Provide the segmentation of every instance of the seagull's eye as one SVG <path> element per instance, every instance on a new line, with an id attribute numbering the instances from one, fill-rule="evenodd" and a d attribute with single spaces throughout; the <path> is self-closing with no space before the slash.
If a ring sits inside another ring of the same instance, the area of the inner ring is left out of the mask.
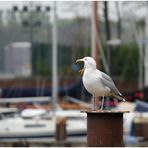
<path id="1" fill-rule="evenodd" d="M 87 58 L 85 58 L 85 61 L 87 61 Z"/>

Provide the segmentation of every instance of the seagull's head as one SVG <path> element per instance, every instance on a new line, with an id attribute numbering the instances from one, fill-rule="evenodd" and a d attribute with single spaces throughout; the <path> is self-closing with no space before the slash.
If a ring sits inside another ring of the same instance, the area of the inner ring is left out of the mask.
<path id="1" fill-rule="evenodd" d="M 91 57 L 84 57 L 84 58 L 76 60 L 76 62 L 84 62 L 84 68 L 96 69 L 96 64 L 95 60 Z"/>

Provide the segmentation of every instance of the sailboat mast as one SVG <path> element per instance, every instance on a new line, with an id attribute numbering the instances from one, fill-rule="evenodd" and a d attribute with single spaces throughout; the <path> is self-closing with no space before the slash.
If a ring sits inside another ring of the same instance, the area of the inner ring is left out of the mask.
<path id="1" fill-rule="evenodd" d="M 99 43 L 99 39 L 98 41 L 99 37 L 99 23 L 98 8 L 98 1 L 93 1 L 92 4 L 92 9 L 91 24 L 91 42 L 92 42 L 91 44 L 92 48 L 91 46 L 92 50 L 91 48 L 92 53 L 91 51 L 91 56 L 95 59 L 97 66 L 98 69 L 100 69 L 100 56 Z"/>
<path id="2" fill-rule="evenodd" d="M 57 45 L 58 47 L 57 42 L 57 22 L 56 7 L 56 3 L 54 0 L 53 5 L 53 19 L 52 34 L 52 106 L 54 111 L 56 108 L 58 96 L 58 74 L 57 67 L 58 69 L 57 58 L 57 47 L 58 49 Z"/>
<path id="3" fill-rule="evenodd" d="M 145 55 L 144 62 L 144 66 L 145 70 L 144 68 L 145 72 L 144 81 L 144 86 L 147 87 L 148 85 L 148 57 L 147 59 L 148 55 L 148 44 L 145 44 Z M 146 10 L 145 23 L 145 37 L 147 40 L 148 36 L 148 2 L 146 2 Z"/>
<path id="4" fill-rule="evenodd" d="M 94 14 L 94 7 L 93 3 L 95 2 L 92 2 L 91 12 L 92 10 L 91 15 L 91 55 L 94 59 L 95 57 L 95 48 L 96 50 L 95 45 L 95 25 L 94 21 L 95 23 L 94 19 L 95 21 Z"/>

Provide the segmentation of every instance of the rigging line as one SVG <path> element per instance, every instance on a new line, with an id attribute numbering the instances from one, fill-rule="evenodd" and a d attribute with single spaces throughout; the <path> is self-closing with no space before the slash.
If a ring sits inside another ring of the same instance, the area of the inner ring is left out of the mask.
<path id="1" fill-rule="evenodd" d="M 143 84 L 142 83 L 144 79 L 143 77 L 144 69 L 143 71 L 144 61 L 144 57 L 143 59 L 144 56 L 142 51 L 143 49 L 142 50 L 142 45 L 140 41 L 140 38 L 137 32 L 136 26 L 134 22 L 135 21 L 133 16 L 131 20 L 130 18 L 131 22 L 131 24 L 134 35 L 135 38 L 138 45 L 138 50 L 139 48 L 138 52 L 139 50 L 139 75 L 138 80 L 139 84 L 138 82 L 139 86 L 139 89 L 142 89 L 143 88 Z M 134 12 L 130 13 L 133 14 L 133 13 Z"/>
<path id="2" fill-rule="evenodd" d="M 130 22 L 129 20 L 133 33 L 133 34 L 138 45 L 139 53 L 139 80 L 138 78 L 139 84 L 139 88 L 141 89 L 143 87 L 141 83 L 141 80 L 142 82 L 144 78 L 143 77 L 143 71 L 144 73 L 143 69 L 144 63 L 144 57 L 143 59 L 144 56 L 142 51 L 143 49 L 142 50 L 142 45 L 140 41 L 140 38 L 137 31 L 136 26 L 134 22 L 135 22 L 134 15 L 133 11 L 131 9 L 130 11 L 130 17 L 129 15 L 130 19 L 129 17 Z"/>
<path id="3" fill-rule="evenodd" d="M 101 57 L 105 70 L 106 73 L 109 73 L 109 69 L 106 58 L 105 57 L 105 56 L 102 46 L 100 39 L 99 34 L 97 31 L 95 31 L 98 42 L 97 43 L 99 46 L 100 51 L 101 55 Z M 123 72 L 121 76 L 123 77 L 123 76 L 125 72 L 124 73 Z M 124 72 L 126 69 L 127 68 L 124 68 Z M 96 30 L 96 28 L 94 29 Z M 128 57 L 129 57 L 129 56 L 128 55 Z"/>
<path id="4" fill-rule="evenodd" d="M 127 59 L 124 65 L 122 72 L 120 76 L 121 78 L 125 78 L 123 77 L 125 76 L 128 63 L 128 59 L 130 59 L 130 57 L 132 54 L 132 52 L 130 52 L 126 58 L 127 58 Z M 122 81 L 119 81 L 118 83 L 119 87 L 122 83 Z"/>
<path id="5" fill-rule="evenodd" d="M 125 65 L 123 68 L 122 73 L 120 75 L 121 78 L 123 78 L 125 74 L 126 68 L 125 66 L 126 66 L 126 63 Z M 121 86 L 119 85 L 121 85 L 121 81 L 119 81 L 117 85 Z M 130 55 L 129 57 L 130 54 L 128 54 L 128 58 L 127 59 L 129 59 Z M 120 15 L 122 15 L 121 13 Z M 128 61 L 129 60 L 127 60 L 127 61 Z"/>
<path id="6" fill-rule="evenodd" d="M 99 47 L 101 55 L 101 57 L 106 74 L 107 73 L 109 73 L 109 69 L 105 55 L 103 50 L 102 45 L 99 34 L 97 31 L 96 27 L 94 27 L 95 29 L 95 35 L 97 38 L 98 42 L 97 43 Z"/>
<path id="7" fill-rule="evenodd" d="M 119 77 L 122 78 L 126 77 L 125 76 L 128 65 L 128 62 L 132 54 L 131 49 L 130 52 L 127 56 L 126 58 L 126 62 L 125 62 L 123 67 L 122 70 L 122 71 Z M 122 82 L 123 81 L 119 81 L 117 85 L 121 86 Z"/>
<path id="8" fill-rule="evenodd" d="M 106 73 L 109 73 L 109 69 L 105 55 L 103 50 L 100 38 L 99 34 L 94 26 L 95 30 L 95 32 L 98 42 L 97 43 L 99 46 L 100 51 L 101 55 L 101 57 L 105 70 Z"/>

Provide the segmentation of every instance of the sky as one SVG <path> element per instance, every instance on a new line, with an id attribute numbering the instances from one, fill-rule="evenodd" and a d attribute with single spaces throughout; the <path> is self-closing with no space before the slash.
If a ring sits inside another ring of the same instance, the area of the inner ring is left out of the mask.
<path id="1" fill-rule="evenodd" d="M 58 18 L 64 18 L 71 19 L 76 16 L 85 16 L 90 17 L 91 15 L 92 10 L 91 9 L 92 1 L 58 1 L 56 2 L 57 6 L 57 10 Z M 8 10 L 12 9 L 13 6 L 16 5 L 18 6 L 20 10 L 22 9 L 23 5 L 28 5 L 28 1 L 0 1 L 0 10 Z M 113 1 L 109 2 L 109 11 L 110 11 L 109 15 L 110 19 L 115 20 L 116 22 L 117 18 L 115 4 L 115 3 L 116 2 Z M 34 5 L 41 5 L 43 10 L 44 9 L 46 5 L 51 6 L 51 11 L 53 6 L 53 1 L 33 1 Z M 102 18 L 103 16 L 103 5 L 101 2 L 99 5 L 99 14 Z M 50 14 L 50 17 L 52 21 L 52 14 Z"/>
<path id="2" fill-rule="evenodd" d="M 70 19 L 74 18 L 78 16 L 91 17 L 92 11 L 92 1 L 81 1 L 83 0 L 77 1 L 61 1 L 61 0 L 56 2 L 56 5 L 58 18 L 65 19 Z M 124 1 L 124 3 L 123 5 L 123 1 L 109 1 L 108 4 L 109 15 L 109 19 L 113 21 L 117 21 L 118 19 L 117 15 L 116 2 L 120 3 L 119 4 L 119 8 L 121 13 L 123 14 L 125 13 L 126 15 L 130 14 L 130 11 L 132 11 L 138 16 L 136 17 L 141 16 L 145 14 L 145 9 L 144 11 L 143 7 L 145 4 L 145 2 L 141 1 L 138 2 L 137 8 L 133 9 L 135 7 L 133 7 L 135 3 L 134 1 Z M 21 0 L 15 1 L 2 1 L 0 0 L 0 10 L 11 10 L 14 5 L 16 5 L 19 7 L 20 11 L 24 5 L 29 5 L 29 1 L 25 0 L 26 1 L 19 1 Z M 41 1 L 34 0 L 32 1 L 34 5 L 38 5 L 42 6 L 43 11 L 45 8 L 45 6 L 50 6 L 51 8 L 51 12 L 49 13 L 50 17 L 50 21 L 54 20 L 53 19 L 52 11 L 53 5 L 54 2 L 52 1 L 47 0 Z M 100 1 L 98 4 L 99 6 L 98 15 L 99 13 L 100 18 L 104 19 L 104 6 L 103 2 Z"/>

